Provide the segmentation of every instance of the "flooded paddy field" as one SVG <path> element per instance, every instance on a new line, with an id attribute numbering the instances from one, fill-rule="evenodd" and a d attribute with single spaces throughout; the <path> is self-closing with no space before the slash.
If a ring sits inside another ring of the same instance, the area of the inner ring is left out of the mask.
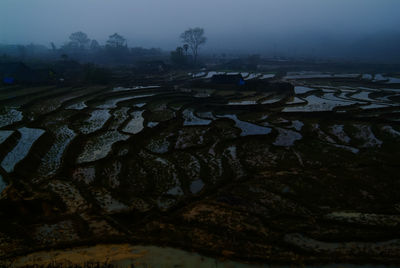
<path id="1" fill-rule="evenodd" d="M 119 265 L 136 263 L 154 265 L 153 253 L 161 259 L 168 255 L 174 264 L 187 265 L 250 267 L 257 264 L 308 265 L 343 263 L 343 267 L 356 267 L 360 264 L 398 264 L 400 259 L 400 84 L 391 76 L 371 74 L 289 73 L 281 79 L 294 86 L 290 91 L 266 90 L 204 88 L 190 86 L 192 81 L 205 80 L 226 72 L 206 71 L 187 75 L 187 79 L 173 84 L 167 77 L 157 77 L 158 84 L 104 87 L 66 88 L 49 87 L 0 89 L 0 264 L 41 264 L 44 257 L 62 262 L 67 258 L 79 258 L 79 253 L 102 261 L 92 247 L 77 248 L 96 244 Z M 246 81 L 266 80 L 279 81 L 273 74 L 241 73 Z M 71 253 L 48 251 L 74 247 Z"/>

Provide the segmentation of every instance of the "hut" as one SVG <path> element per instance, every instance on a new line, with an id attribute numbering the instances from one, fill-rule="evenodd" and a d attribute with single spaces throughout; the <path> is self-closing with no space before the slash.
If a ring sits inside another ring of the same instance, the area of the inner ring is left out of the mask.
<path id="1" fill-rule="evenodd" d="M 233 75 L 223 74 L 221 75 L 213 75 L 211 79 L 211 84 L 213 84 L 223 86 L 241 86 L 245 85 L 245 82 L 241 74 Z"/>
<path id="2" fill-rule="evenodd" d="M 24 64 L 20 62 L 4 62 L 0 63 L 0 75 L 1 79 L 4 84 L 13 84 L 20 81 L 30 80 L 33 77 L 32 70 Z"/>
<path id="3" fill-rule="evenodd" d="M 0 65 L 0 77 L 3 84 L 15 84 L 19 83 L 26 84 L 26 83 L 30 84 L 41 83 L 47 81 L 47 71 L 39 71 L 33 70 L 21 62 L 2 62 Z"/>

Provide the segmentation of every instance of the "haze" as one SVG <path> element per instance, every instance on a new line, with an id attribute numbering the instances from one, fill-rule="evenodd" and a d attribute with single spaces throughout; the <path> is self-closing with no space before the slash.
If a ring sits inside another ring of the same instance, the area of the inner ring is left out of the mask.
<path id="1" fill-rule="evenodd" d="M 0 43 L 11 44 L 27 44 L 31 42 L 48 46 L 51 41 L 60 46 L 67 40 L 70 33 L 80 30 L 88 34 L 91 39 L 97 39 L 102 45 L 110 34 L 117 32 L 126 37 L 130 46 L 157 47 L 167 50 L 174 49 L 179 43 L 179 34 L 187 28 L 198 26 L 205 29 L 208 42 L 203 50 L 211 53 L 235 51 L 246 53 L 282 54 L 287 56 L 306 55 L 345 56 L 357 50 L 357 56 L 371 57 L 371 51 L 375 51 L 372 56 L 394 60 L 400 58 L 399 53 L 400 36 L 398 28 L 400 24 L 400 1 L 396 0 L 281 0 L 277 1 L 267 0 L 204 0 L 200 1 L 184 0 L 83 0 L 0 0 Z"/>

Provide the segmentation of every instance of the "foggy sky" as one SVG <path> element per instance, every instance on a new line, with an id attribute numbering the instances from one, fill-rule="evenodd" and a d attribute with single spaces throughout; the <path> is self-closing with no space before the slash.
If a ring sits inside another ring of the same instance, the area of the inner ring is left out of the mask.
<path id="1" fill-rule="evenodd" d="M 179 34 L 187 28 L 197 26 L 205 28 L 208 42 L 204 49 L 211 51 L 221 51 L 225 49 L 260 52 L 275 50 L 295 51 L 303 49 L 314 49 L 319 46 L 340 44 L 344 45 L 364 36 L 371 36 L 382 33 L 399 34 L 400 16 L 400 0 L 200 0 L 196 1 L 192 0 L 0 0 L 0 43 L 12 44 L 19 43 L 26 44 L 31 42 L 48 46 L 51 41 L 60 46 L 67 40 L 70 33 L 80 30 L 88 34 L 90 39 L 96 39 L 103 44 L 110 34 L 117 32 L 128 38 L 128 46 L 159 47 L 165 49 L 171 49 L 179 45 Z"/>

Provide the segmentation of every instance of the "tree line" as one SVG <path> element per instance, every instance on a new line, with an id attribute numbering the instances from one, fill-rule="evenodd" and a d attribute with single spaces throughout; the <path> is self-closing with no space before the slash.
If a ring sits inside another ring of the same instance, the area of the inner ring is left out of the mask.
<path id="1" fill-rule="evenodd" d="M 57 49 L 57 47 L 51 42 L 51 46 L 54 52 L 58 53 L 63 60 L 71 59 L 80 60 L 84 60 L 99 63 L 106 63 L 127 64 L 139 60 L 145 60 L 149 58 L 155 58 L 163 56 L 162 50 L 158 48 L 152 48 L 148 49 L 140 47 L 129 48 L 127 44 L 127 39 L 123 36 L 117 33 L 110 35 L 106 42 L 102 47 L 97 40 L 89 38 L 87 34 L 81 31 L 79 31 L 71 34 L 67 43 Z"/>
<path id="2" fill-rule="evenodd" d="M 196 65 L 198 61 L 199 48 L 206 43 L 207 39 L 204 34 L 204 29 L 197 27 L 195 28 L 190 28 L 182 33 L 180 36 L 181 41 L 184 45 L 176 47 L 176 50 L 171 52 L 170 58 L 173 64 L 180 66 L 191 64 Z M 86 34 L 80 31 L 71 34 L 69 38 L 70 40 L 67 44 L 62 47 L 63 50 L 75 52 L 80 50 L 81 51 L 85 49 L 96 50 L 100 49 L 99 43 L 95 40 L 90 40 Z M 129 51 L 127 44 L 127 40 L 122 36 L 117 33 L 112 34 L 114 35 L 110 35 L 106 43 L 105 47 L 113 56 L 122 57 Z M 55 47 L 53 43 L 52 45 L 53 49 Z"/>
<path id="3" fill-rule="evenodd" d="M 204 34 L 204 29 L 198 28 L 190 28 L 182 33 L 179 37 L 182 44 L 169 54 L 157 48 L 128 47 L 128 43 L 126 38 L 118 33 L 111 34 L 102 46 L 97 40 L 91 38 L 85 33 L 81 31 L 74 32 L 69 35 L 67 41 L 62 45 L 57 47 L 54 42 L 49 43 L 51 48 L 40 45 L 0 45 L 0 56 L 8 55 L 23 61 L 29 61 L 33 59 L 48 60 L 60 60 L 64 61 L 75 60 L 82 62 L 90 62 L 98 64 L 128 64 L 152 60 L 169 60 L 175 67 L 186 67 L 198 64 L 199 51 L 201 46 L 205 44 L 207 39 Z"/>

